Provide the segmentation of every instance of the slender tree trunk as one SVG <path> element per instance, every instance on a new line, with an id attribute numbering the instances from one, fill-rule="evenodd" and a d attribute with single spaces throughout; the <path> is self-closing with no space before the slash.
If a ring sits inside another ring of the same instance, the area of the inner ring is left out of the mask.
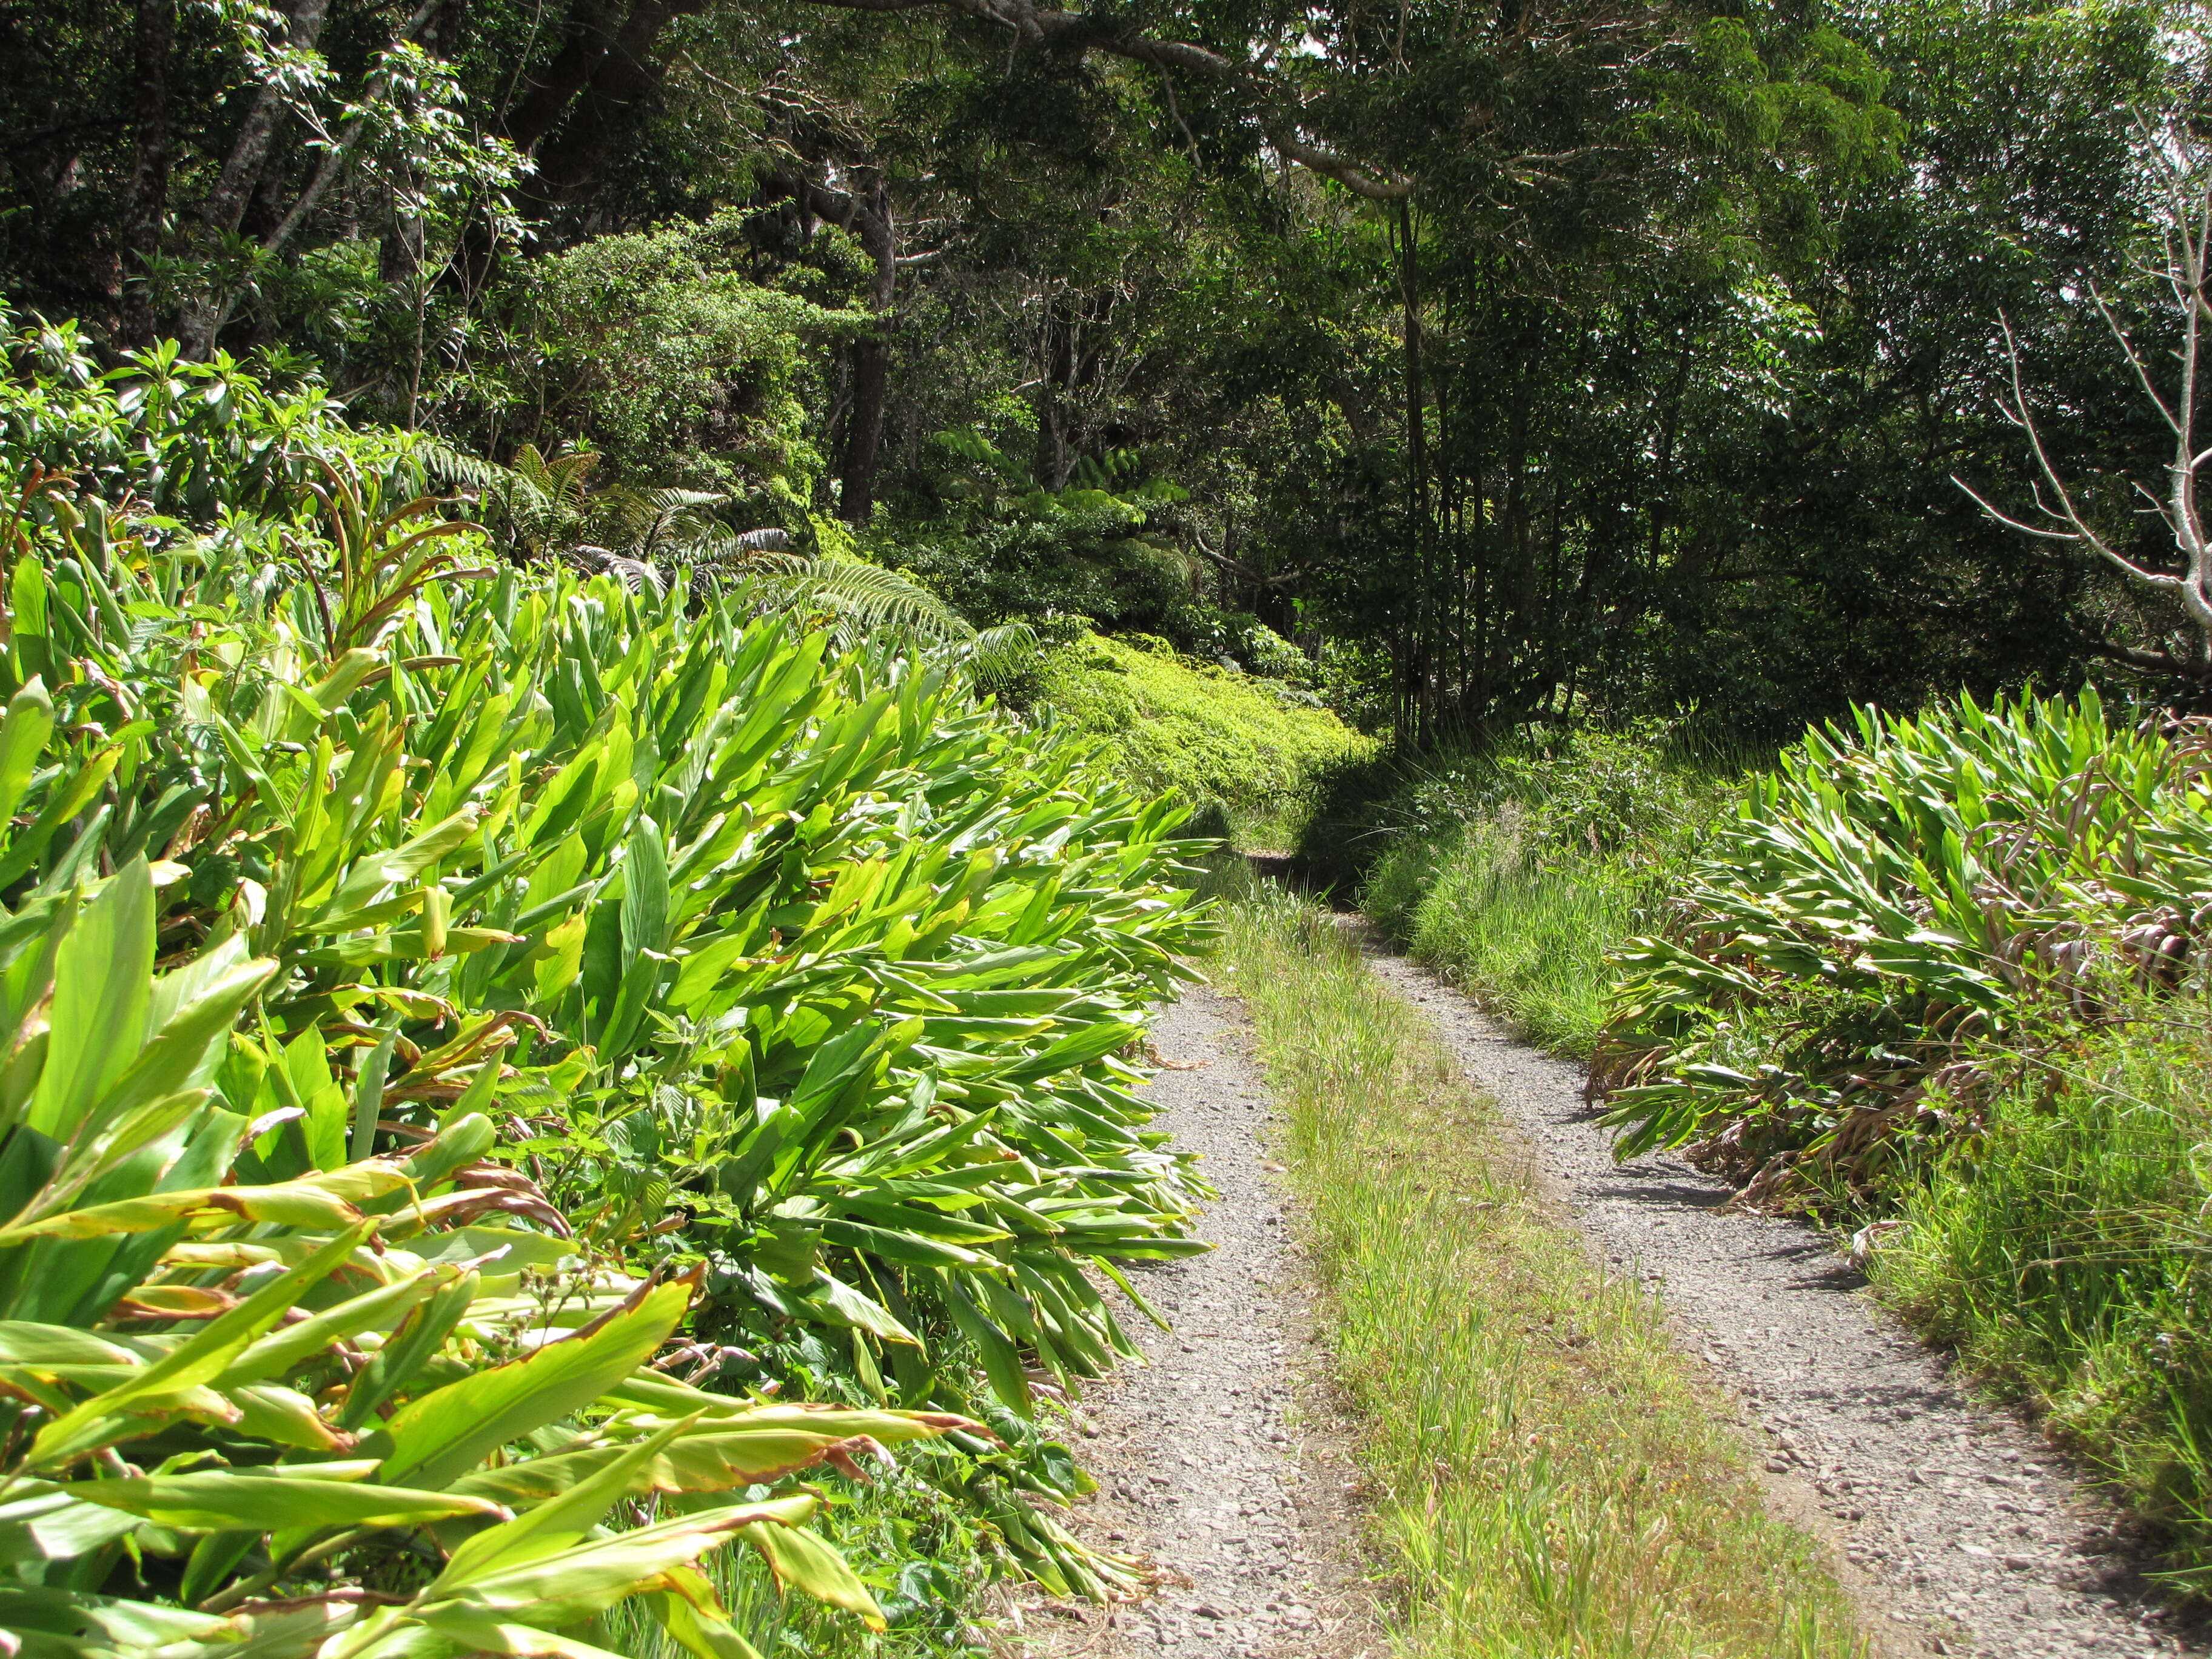
<path id="1" fill-rule="evenodd" d="M 137 82 L 132 166 L 121 227 L 117 340 L 125 348 L 143 349 L 152 345 L 155 334 L 152 264 L 160 252 L 172 164 L 169 77 L 175 22 L 175 0 L 137 0 L 132 64 Z"/>
<path id="2" fill-rule="evenodd" d="M 258 183 L 284 111 L 284 100 L 276 88 L 264 85 L 257 94 L 201 216 L 207 228 L 218 234 L 237 232 L 253 190 Z M 328 0 L 298 0 L 288 18 L 287 43 L 295 50 L 312 49 L 318 41 L 328 9 Z"/>
<path id="3" fill-rule="evenodd" d="M 1053 299 L 1045 307 L 1042 360 L 1037 377 L 1037 441 L 1033 470 L 1037 479 L 1048 489 L 1064 489 L 1073 465 L 1067 415 L 1079 356 L 1078 333 L 1081 322 L 1073 304 L 1063 296 Z"/>
<path id="4" fill-rule="evenodd" d="M 858 526 L 872 518 L 887 408 L 891 328 L 896 295 L 896 223 L 888 190 L 879 177 L 863 210 L 855 214 L 855 227 L 865 248 L 874 257 L 875 267 L 869 290 L 869 305 L 876 324 L 854 347 L 852 404 L 840 472 L 840 513 L 845 521 Z"/>
<path id="5" fill-rule="evenodd" d="M 1398 230 L 1401 250 L 1401 293 L 1404 325 L 1404 372 L 1407 432 L 1407 506 L 1415 568 L 1416 596 L 1413 618 L 1413 664 L 1416 744 L 1431 736 L 1431 658 L 1433 649 L 1434 574 L 1431 559 L 1425 402 L 1417 256 L 1408 201 L 1398 203 Z"/>
<path id="6" fill-rule="evenodd" d="M 254 193 L 264 181 L 269 158 L 286 112 L 283 97 L 273 86 L 264 86 L 257 94 L 201 215 L 203 230 L 212 242 L 239 231 Z M 177 325 L 184 355 L 195 361 L 206 358 L 224 305 L 216 293 L 204 293 L 184 307 Z M 312 49 L 317 43 L 328 11 L 328 0 L 297 0 L 288 19 L 287 42 L 294 49 Z"/>

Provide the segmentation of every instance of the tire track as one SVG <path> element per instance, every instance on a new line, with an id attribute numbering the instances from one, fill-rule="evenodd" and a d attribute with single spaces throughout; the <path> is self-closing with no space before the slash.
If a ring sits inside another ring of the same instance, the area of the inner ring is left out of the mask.
<path id="1" fill-rule="evenodd" d="M 1975 1405 L 1948 1378 L 1944 1364 L 1861 1291 L 1864 1282 L 1814 1230 L 1796 1222 L 1719 1212 L 1732 1189 L 1668 1157 L 1617 1164 L 1583 1097 L 1583 1067 L 1540 1052 L 1362 928 L 1371 968 L 1389 984 L 1428 1013 L 1468 1079 L 1488 1091 L 1527 1138 L 1540 1172 L 1607 1265 L 1660 1290 L 1689 1350 L 1703 1355 L 1765 1441 L 1769 1499 L 1777 1512 L 1834 1542 L 1843 1578 L 1889 1651 L 2023 1659 L 2201 1653 L 2206 1650 L 2172 1633 L 2127 1558 L 2124 1529 L 2042 1437 L 2016 1416 Z"/>
<path id="2" fill-rule="evenodd" d="M 1200 1153 L 1202 1172 L 1220 1192 L 1197 1230 L 1216 1249 L 1190 1261 L 1144 1265 L 1138 1288 L 1173 1328 L 1164 1334 L 1131 1313 L 1124 1320 L 1148 1358 L 1091 1387 L 1077 1413 L 1079 1457 L 1101 1487 L 1079 1510 L 1074 1528 L 1092 1547 L 1145 1560 L 1158 1580 L 1152 1595 L 1109 1608 L 1030 1599 L 1013 1608 L 1030 1651 L 1060 1656 L 1176 1655 L 1176 1659 L 1357 1659 L 1385 1652 L 1356 1576 L 1353 1472 L 1340 1453 L 1303 1265 L 1264 1141 L 1273 1115 L 1238 1006 L 1214 991 L 1194 987 L 1161 1014 L 1152 1039 L 1165 1068 L 1146 1089 L 1178 1148 Z"/>

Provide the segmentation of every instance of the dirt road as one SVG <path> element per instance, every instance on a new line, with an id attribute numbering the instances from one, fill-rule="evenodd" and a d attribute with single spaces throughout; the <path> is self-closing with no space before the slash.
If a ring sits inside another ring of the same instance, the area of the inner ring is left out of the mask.
<path id="1" fill-rule="evenodd" d="M 1596 1251 L 1618 1272 L 1638 1275 L 1660 1291 L 1689 1349 L 1704 1355 L 1765 1443 L 1771 1502 L 1778 1513 L 1836 1541 L 1845 1581 L 1890 1651 L 2026 1659 L 2202 1652 L 2167 1633 L 2121 1553 L 2109 1512 L 2090 1499 L 2044 1441 L 2013 1416 L 1972 1404 L 1947 1376 L 1942 1364 L 1862 1293 L 1863 1282 L 1815 1231 L 1792 1222 L 1721 1212 L 1728 1188 L 1662 1156 L 1618 1165 L 1582 1096 L 1583 1069 L 1522 1044 L 1464 998 L 1401 957 L 1370 950 L 1372 969 L 1431 1016 L 1466 1075 L 1492 1092 L 1531 1142 L 1539 1166 Z"/>
<path id="2" fill-rule="evenodd" d="M 1021 1613 L 1024 1635 L 1039 1653 L 1067 1656 L 1174 1655 L 1182 1659 L 1380 1659 L 1385 1650 L 1367 1616 L 1352 1556 L 1353 1474 L 1335 1449 L 1336 1431 L 1320 1365 L 1304 1273 L 1268 1164 L 1268 1103 L 1235 1004 L 1201 988 L 1164 1012 L 1152 1038 L 1165 1069 L 1149 1089 L 1179 1147 L 1202 1154 L 1201 1170 L 1220 1192 L 1198 1231 L 1217 1248 L 1204 1257 L 1151 1267 L 1138 1287 L 1174 1328 L 1169 1334 L 1127 1318 L 1151 1361 L 1091 1388 L 1083 1406 L 1079 1454 L 1103 1487 L 1081 1510 L 1077 1530 L 1093 1546 L 1146 1559 L 1162 1577 L 1154 1596 L 1111 1610 L 1032 1601 Z"/>

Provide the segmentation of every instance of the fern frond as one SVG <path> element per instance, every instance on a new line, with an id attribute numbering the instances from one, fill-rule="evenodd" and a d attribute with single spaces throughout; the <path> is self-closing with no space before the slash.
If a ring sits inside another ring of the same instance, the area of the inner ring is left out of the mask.
<path id="1" fill-rule="evenodd" d="M 434 486 L 487 493 L 500 489 L 510 476 L 507 470 L 491 461 L 457 448 L 433 437 L 418 436 L 412 451 L 422 467 L 427 482 Z"/>
<path id="2" fill-rule="evenodd" d="M 699 556 L 701 562 L 719 564 L 751 559 L 759 555 L 788 553 L 791 550 L 791 537 L 781 528 L 768 527 L 741 532 L 730 532 L 725 528 L 723 536 L 714 538 L 712 551 L 702 550 Z"/>
<path id="3" fill-rule="evenodd" d="M 1035 629 L 1026 623 L 1012 623 L 977 631 L 970 638 L 951 647 L 949 651 L 978 690 L 993 690 L 1012 684 L 1035 665 L 1042 656 L 1042 644 Z"/>
<path id="4" fill-rule="evenodd" d="M 1044 655 L 1044 643 L 1026 622 L 1003 622 L 994 629 L 984 629 L 968 641 L 962 661 L 977 690 L 993 690 L 1027 674 Z"/>
<path id="5" fill-rule="evenodd" d="M 821 611 L 850 621 L 868 630 L 896 629 L 907 631 L 934 645 L 964 642 L 975 637 L 974 629 L 939 598 L 898 573 L 857 560 L 808 556 L 786 552 L 766 552 L 748 559 L 741 568 L 769 608 L 782 611 Z"/>

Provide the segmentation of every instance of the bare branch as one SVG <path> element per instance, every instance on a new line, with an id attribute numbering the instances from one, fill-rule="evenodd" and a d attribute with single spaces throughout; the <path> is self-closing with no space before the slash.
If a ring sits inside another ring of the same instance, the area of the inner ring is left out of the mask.
<path id="1" fill-rule="evenodd" d="M 2182 313 L 2179 385 L 2170 399 L 2160 392 L 2143 355 L 2106 297 L 2092 284 L 2089 290 L 2100 316 L 2119 345 L 2139 388 L 2159 413 L 2176 441 L 2164 499 L 2136 479 L 2130 481 L 2166 526 L 2185 566 L 2180 573 L 2154 569 L 2119 552 L 2088 522 L 2050 453 L 2027 396 L 2018 343 L 2008 319 L 2002 318 L 2012 392 L 2006 413 L 2026 434 L 2039 478 L 2033 493 L 2046 524 L 2031 523 L 2002 512 L 1961 480 L 1954 480 L 1993 520 L 2038 538 L 2078 543 L 2142 588 L 2173 596 L 2197 636 L 2197 665 L 2185 666 L 2172 653 L 2100 645 L 2100 653 L 2138 666 L 2203 679 L 2212 677 L 2212 595 L 2207 592 L 2212 551 L 2197 499 L 2197 474 L 2212 459 L 2212 447 L 2195 443 L 2205 323 L 2212 311 L 2212 154 L 2179 125 L 2154 130 L 2142 123 L 2146 148 L 2165 176 L 2166 201 L 2161 234 L 2166 264 L 2155 273 Z M 2043 497 L 2047 486 L 2057 505 Z"/>
<path id="2" fill-rule="evenodd" d="M 1367 199 L 1380 201 L 1399 201 L 1411 196 L 1413 186 L 1410 180 L 1379 178 L 1335 154 L 1302 140 L 1286 128 L 1276 128 L 1267 131 L 1268 142 L 1285 159 L 1340 182 Z"/>
<path id="3" fill-rule="evenodd" d="M 2122 326 L 2100 289 L 2093 283 L 2090 291 L 2099 311 L 2110 331 L 2127 357 L 2141 387 L 2170 428 L 2178 434 L 2180 429 L 2179 423 L 2154 385 L 2131 338 Z"/>
<path id="4" fill-rule="evenodd" d="M 2078 543 L 2081 538 L 2078 532 L 2071 528 L 2050 529 L 2037 526 L 2008 514 L 1993 504 L 1990 500 L 1956 474 L 1952 474 L 1950 481 L 1978 506 L 1990 518 L 2005 526 L 2029 535 L 2046 539 Z"/>

